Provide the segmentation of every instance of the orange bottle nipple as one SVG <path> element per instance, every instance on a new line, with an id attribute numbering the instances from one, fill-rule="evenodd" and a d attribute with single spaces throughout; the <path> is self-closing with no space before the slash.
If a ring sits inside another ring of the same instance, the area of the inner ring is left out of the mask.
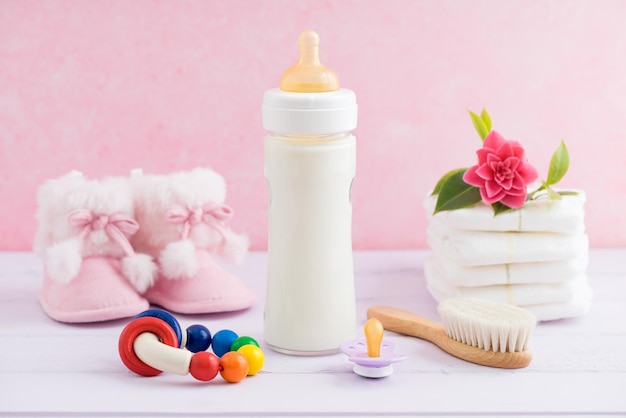
<path id="1" fill-rule="evenodd" d="M 319 57 L 319 35 L 315 32 L 311 30 L 306 30 L 300 34 L 298 39 L 300 51 L 300 55 L 297 63 L 285 71 L 282 76 L 280 82 L 280 89 L 289 92 L 303 92 L 307 93 L 318 92 L 327 92 L 339 90 L 339 81 L 335 72 L 321 64 Z"/>

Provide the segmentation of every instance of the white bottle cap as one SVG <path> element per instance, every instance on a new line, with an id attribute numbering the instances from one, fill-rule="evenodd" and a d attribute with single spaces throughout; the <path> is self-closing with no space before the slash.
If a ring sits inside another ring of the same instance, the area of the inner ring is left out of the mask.
<path id="1" fill-rule="evenodd" d="M 316 135 L 330 134 L 353 131 L 356 127 L 358 111 L 355 92 L 347 89 L 341 89 L 329 92 L 313 93 L 288 92 L 276 88 L 268 91 L 264 94 L 263 105 L 263 126 L 267 131 L 281 133 Z"/>
<path id="2" fill-rule="evenodd" d="M 300 53 L 298 61 L 284 72 L 280 81 L 280 89 L 272 89 L 265 93 L 263 103 L 263 124 L 266 130 L 277 133 L 314 135 L 333 134 L 352 131 L 357 127 L 357 107 L 355 93 L 349 90 L 340 88 L 339 80 L 335 72 L 321 63 L 319 57 L 319 47 L 320 39 L 317 33 L 311 30 L 306 30 L 301 33 L 298 39 Z"/>

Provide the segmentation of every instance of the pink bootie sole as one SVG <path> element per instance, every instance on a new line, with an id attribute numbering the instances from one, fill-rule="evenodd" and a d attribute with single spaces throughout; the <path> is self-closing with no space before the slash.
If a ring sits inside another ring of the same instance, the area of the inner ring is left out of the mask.
<path id="1" fill-rule="evenodd" d="M 120 260 L 108 257 L 93 257 L 83 258 L 79 275 L 69 283 L 61 283 L 52 279 L 45 275 L 43 286 L 39 295 L 39 299 L 43 309 L 50 317 L 60 322 L 73 323 L 81 323 L 98 322 L 130 317 L 150 308 L 147 300 L 140 296 L 127 280 L 121 275 Z"/>
<path id="2" fill-rule="evenodd" d="M 203 250 L 197 250 L 197 255 L 200 268 L 196 275 L 190 278 L 182 278 L 170 279 L 160 275 L 153 287 L 148 290 L 144 296 L 149 302 L 174 312 L 185 314 L 196 314 L 237 311 L 249 308 L 254 304 L 257 296 L 250 290 L 236 277 L 219 266 L 208 252 Z"/>

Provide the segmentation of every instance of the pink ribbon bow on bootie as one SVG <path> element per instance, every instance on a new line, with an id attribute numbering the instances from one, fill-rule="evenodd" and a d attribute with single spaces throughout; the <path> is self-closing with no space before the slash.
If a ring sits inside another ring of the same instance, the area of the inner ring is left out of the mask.
<path id="1" fill-rule="evenodd" d="M 191 227 L 200 223 L 203 223 L 213 228 L 225 239 L 225 229 L 224 224 L 230 220 L 233 216 L 233 211 L 229 206 L 221 204 L 210 204 L 193 209 L 191 209 L 178 205 L 171 207 L 166 213 L 166 220 L 171 223 L 176 224 L 182 224 L 181 239 L 185 240 L 188 239 Z"/>
<path id="2" fill-rule="evenodd" d="M 110 215 L 100 214 L 94 214 L 90 209 L 79 209 L 72 212 L 68 217 L 68 221 L 70 225 L 82 228 L 78 234 L 79 238 L 83 239 L 93 231 L 102 230 L 114 241 L 120 245 L 128 256 L 133 255 L 134 251 L 127 238 L 137 232 L 139 228 L 139 224 L 133 219 L 119 213 Z"/>

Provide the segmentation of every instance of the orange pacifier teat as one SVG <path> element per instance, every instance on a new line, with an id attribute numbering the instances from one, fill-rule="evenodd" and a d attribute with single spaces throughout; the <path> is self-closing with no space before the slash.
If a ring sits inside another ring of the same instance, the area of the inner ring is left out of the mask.
<path id="1" fill-rule="evenodd" d="M 396 347 L 393 342 L 383 340 L 384 327 L 380 321 L 375 318 L 371 318 L 365 323 L 364 328 L 365 339 L 361 339 L 344 342 L 340 348 L 343 353 L 347 355 L 350 362 L 354 363 L 353 370 L 358 375 L 369 378 L 383 378 L 389 376 L 393 373 L 393 364 L 406 359 L 406 356 L 396 354 Z"/>
<path id="2" fill-rule="evenodd" d="M 318 34 L 314 31 L 310 30 L 306 30 L 301 33 L 298 39 L 300 51 L 300 55 L 297 63 L 285 71 L 282 76 L 280 82 L 280 90 L 290 92 L 295 92 L 310 93 L 335 91 L 339 89 L 339 80 L 335 72 L 321 64 L 319 57 L 319 47 L 320 39 Z"/>
<path id="3" fill-rule="evenodd" d="M 380 357 L 380 349 L 382 342 L 383 337 L 384 329 L 382 325 L 378 320 L 373 321 L 369 319 L 365 324 L 364 329 L 364 333 L 367 347 L 367 351 L 368 357 Z"/>

